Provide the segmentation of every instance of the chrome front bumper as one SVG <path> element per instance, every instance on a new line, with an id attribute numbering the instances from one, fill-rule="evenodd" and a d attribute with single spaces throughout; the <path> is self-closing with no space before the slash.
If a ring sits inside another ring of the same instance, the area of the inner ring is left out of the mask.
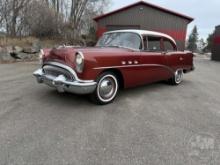
<path id="1" fill-rule="evenodd" d="M 58 67 L 63 68 L 67 70 L 71 73 L 74 78 L 74 81 L 68 80 L 67 79 L 64 75 L 61 74 L 57 76 L 50 75 L 45 73 L 43 69 L 44 68 L 41 68 L 35 71 L 33 74 L 36 78 L 38 83 L 43 83 L 51 87 L 52 87 L 56 88 L 58 92 L 68 92 L 78 94 L 89 94 L 93 92 L 94 92 L 95 89 L 97 84 L 95 81 L 91 80 L 87 81 L 88 80 L 80 80 L 73 69 L 65 65 L 55 62 L 49 62 L 51 63 L 47 63 L 47 65 L 57 66 Z"/>

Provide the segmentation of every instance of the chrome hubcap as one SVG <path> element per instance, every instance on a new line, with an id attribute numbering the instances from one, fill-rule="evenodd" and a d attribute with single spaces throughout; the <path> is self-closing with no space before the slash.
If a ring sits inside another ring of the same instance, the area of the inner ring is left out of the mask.
<path id="1" fill-rule="evenodd" d="M 181 83 L 182 81 L 183 75 L 183 71 L 181 70 L 177 70 L 175 74 L 175 80 L 177 84 Z"/>
<path id="2" fill-rule="evenodd" d="M 114 76 L 108 75 L 110 76 L 106 76 L 101 79 L 98 86 L 98 95 L 101 100 L 107 102 L 107 101 L 111 101 L 115 96 L 117 91 L 118 86 L 117 81 Z"/>

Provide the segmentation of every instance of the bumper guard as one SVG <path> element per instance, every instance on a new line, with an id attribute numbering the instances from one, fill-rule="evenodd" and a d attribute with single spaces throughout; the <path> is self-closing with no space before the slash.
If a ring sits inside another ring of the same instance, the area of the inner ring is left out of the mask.
<path id="1" fill-rule="evenodd" d="M 93 92 L 94 92 L 95 88 L 96 88 L 97 84 L 96 82 L 92 80 L 87 81 L 81 80 L 78 77 L 77 78 L 75 73 L 72 75 L 76 78 L 74 79 L 76 80 L 72 81 L 67 80 L 65 76 L 63 75 L 62 74 L 56 77 L 54 76 L 45 74 L 42 68 L 41 68 L 37 70 L 32 74 L 36 77 L 38 83 L 43 83 L 51 87 L 52 87 L 56 88 L 58 92 L 68 92 L 76 94 L 89 94 Z M 71 69 L 71 72 L 75 72 L 70 68 L 68 68 L 69 70 Z M 60 67 L 61 65 L 65 66 L 62 64 L 57 64 Z M 57 63 L 52 63 L 53 65 L 57 65 L 55 64 Z M 68 67 L 66 65 L 65 68 L 67 68 Z"/>

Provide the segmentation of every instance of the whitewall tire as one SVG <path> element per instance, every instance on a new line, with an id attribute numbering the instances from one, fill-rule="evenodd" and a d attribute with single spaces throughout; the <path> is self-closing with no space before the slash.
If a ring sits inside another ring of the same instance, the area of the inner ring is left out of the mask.
<path id="1" fill-rule="evenodd" d="M 174 74 L 173 78 L 172 78 L 168 81 L 173 85 L 179 85 L 183 80 L 183 75 L 184 73 L 182 69 L 177 69 L 175 73 Z"/>
<path id="2" fill-rule="evenodd" d="M 91 94 L 92 101 L 96 102 L 97 104 L 104 105 L 112 102 L 115 98 L 118 92 L 119 86 L 118 80 L 116 75 L 110 72 L 106 72 L 102 74 L 101 74 L 97 80 L 97 85 L 96 89 L 92 95 Z"/>

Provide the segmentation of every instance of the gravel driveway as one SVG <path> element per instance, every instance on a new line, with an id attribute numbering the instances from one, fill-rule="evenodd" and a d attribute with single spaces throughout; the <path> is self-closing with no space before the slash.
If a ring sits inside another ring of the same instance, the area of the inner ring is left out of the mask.
<path id="1" fill-rule="evenodd" d="M 39 66 L 35 63 L 26 63 L 4 64 L 0 64 L 0 165 L 149 165 L 196 165 L 205 164 L 220 165 L 220 159 L 220 62 L 214 62 L 201 58 L 195 59 L 196 71 L 185 75 L 183 84 L 176 86 L 170 86 L 164 83 L 157 83 L 127 90 L 121 91 L 115 102 L 106 106 L 98 106 L 93 104 L 84 96 L 78 96 L 70 94 L 60 94 L 45 85 L 38 85 L 31 73 Z"/>

